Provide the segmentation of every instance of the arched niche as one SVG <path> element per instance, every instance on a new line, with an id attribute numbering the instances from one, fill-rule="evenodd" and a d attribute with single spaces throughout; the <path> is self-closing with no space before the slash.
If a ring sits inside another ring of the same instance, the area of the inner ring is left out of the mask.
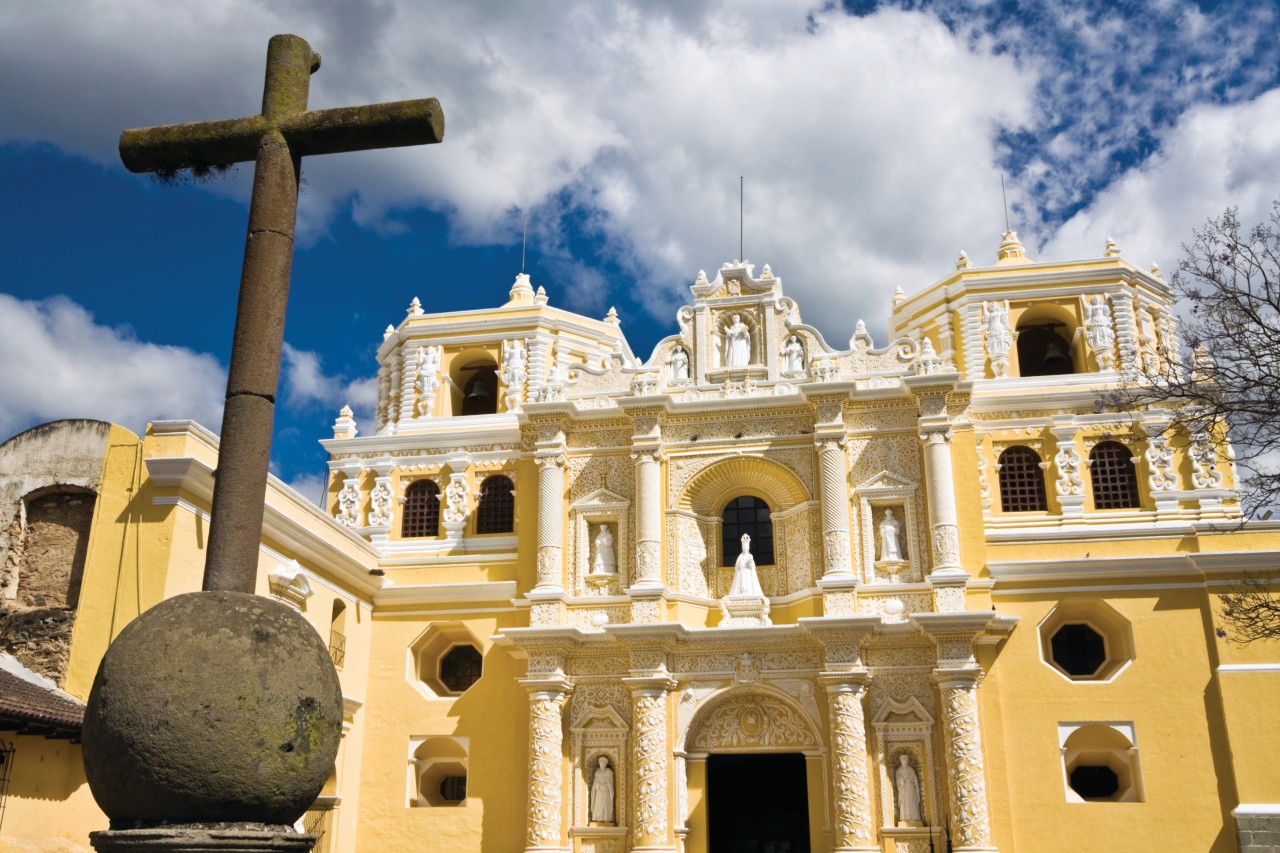
<path id="1" fill-rule="evenodd" d="M 1038 302 L 1028 306 L 1017 313 L 1015 331 L 1016 375 L 1021 377 L 1067 375 L 1084 372 L 1086 368 L 1081 343 L 1081 321 L 1074 309 L 1052 302 Z"/>
<path id="2" fill-rule="evenodd" d="M 693 714 L 681 737 L 682 749 L 691 759 L 713 753 L 756 752 L 801 752 L 807 755 L 820 755 L 823 743 L 817 733 L 816 722 L 789 696 L 763 685 L 753 685 L 749 687 L 733 687 L 711 697 Z"/>
<path id="3" fill-rule="evenodd" d="M 489 414 L 497 412 L 500 406 L 500 396 L 498 374 L 498 361 L 494 354 L 484 349 L 474 348 L 457 353 L 449 360 L 449 373 L 450 415 Z M 483 395 L 487 402 L 481 406 L 476 395 Z M 467 397 L 468 393 L 474 397 L 469 403 Z"/>

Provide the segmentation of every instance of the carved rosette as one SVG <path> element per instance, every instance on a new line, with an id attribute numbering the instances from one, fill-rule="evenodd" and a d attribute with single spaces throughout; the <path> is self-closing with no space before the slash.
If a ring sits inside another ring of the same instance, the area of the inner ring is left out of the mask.
<path id="1" fill-rule="evenodd" d="M 666 844 L 668 824 L 666 711 L 665 707 L 666 689 L 661 687 L 651 688 L 637 689 L 633 695 L 634 743 L 634 763 L 636 775 L 636 797 L 633 827 L 634 841 L 637 846 L 658 846 Z"/>
<path id="2" fill-rule="evenodd" d="M 867 748 L 862 698 L 864 686 L 858 683 L 842 682 L 828 685 L 832 729 L 834 801 L 837 851 L 879 850 L 874 841 L 868 776 L 866 764 Z"/>
<path id="3" fill-rule="evenodd" d="M 951 816 L 957 851 L 991 849 L 983 759 L 976 695 L 976 683 L 972 677 L 954 679 L 943 677 L 939 681 L 944 717 L 945 748 L 949 780 Z"/>
<path id="4" fill-rule="evenodd" d="M 528 841 L 528 848 L 561 847 L 562 831 L 561 804 L 562 788 L 562 711 L 566 697 L 564 691 L 552 689 L 536 689 L 530 693 L 530 755 Z"/>

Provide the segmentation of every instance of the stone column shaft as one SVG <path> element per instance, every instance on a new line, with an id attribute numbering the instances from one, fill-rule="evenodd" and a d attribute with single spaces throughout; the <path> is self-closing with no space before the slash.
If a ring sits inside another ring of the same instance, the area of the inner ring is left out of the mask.
<path id="1" fill-rule="evenodd" d="M 929 520 L 934 572 L 945 571 L 959 572 L 963 570 L 960 560 L 957 511 L 954 492 L 954 479 L 950 448 L 950 429 L 934 429 L 921 434 L 921 439 L 924 443 Z"/>
<path id="2" fill-rule="evenodd" d="M 537 584 L 535 589 L 541 591 L 563 591 L 563 558 L 562 554 L 565 477 L 563 453 L 553 452 L 537 458 L 539 470 L 538 538 L 537 543 Z"/>
<path id="3" fill-rule="evenodd" d="M 856 851 L 878 851 L 881 847 L 875 842 L 867 766 L 867 748 L 864 713 L 862 703 L 865 685 L 859 681 L 841 679 L 827 684 L 830 709 L 834 796 L 835 850 L 841 853 Z"/>
<path id="4" fill-rule="evenodd" d="M 660 559 L 662 526 L 662 504 L 660 466 L 660 452 L 656 447 L 633 451 L 637 469 L 636 509 L 637 521 L 636 586 L 662 588 Z"/>
<path id="5" fill-rule="evenodd" d="M 991 844 L 984 776 L 984 765 L 976 693 L 976 679 L 970 674 L 955 676 L 939 672 L 935 677 L 939 684 L 942 708 L 952 834 L 956 853 L 973 853 L 996 850 Z"/>
<path id="6" fill-rule="evenodd" d="M 562 711 L 567 695 L 565 689 L 541 687 L 530 689 L 529 792 L 527 851 L 566 850 L 562 815 L 563 759 Z"/>
<path id="7" fill-rule="evenodd" d="M 853 577 L 850 541 L 849 516 L 849 493 L 847 485 L 847 467 L 842 438 L 821 438 L 817 440 L 821 488 L 821 512 L 824 541 L 824 579 L 844 579 Z"/>
<path id="8" fill-rule="evenodd" d="M 670 753 L 667 735 L 667 686 L 647 686 L 633 687 L 633 760 L 635 776 L 634 814 L 632 820 L 633 850 L 673 850 L 670 828 L 668 792 L 668 757 Z"/>

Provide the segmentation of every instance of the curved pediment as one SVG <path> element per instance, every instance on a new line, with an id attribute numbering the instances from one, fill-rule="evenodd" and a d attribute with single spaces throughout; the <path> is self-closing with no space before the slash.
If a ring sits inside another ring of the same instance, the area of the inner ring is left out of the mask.
<path id="1" fill-rule="evenodd" d="M 819 748 L 820 742 L 814 731 L 812 722 L 797 708 L 779 696 L 756 689 L 747 691 L 732 690 L 702 709 L 692 721 L 686 741 L 687 750 L 699 752 L 745 750 L 805 750 Z"/>

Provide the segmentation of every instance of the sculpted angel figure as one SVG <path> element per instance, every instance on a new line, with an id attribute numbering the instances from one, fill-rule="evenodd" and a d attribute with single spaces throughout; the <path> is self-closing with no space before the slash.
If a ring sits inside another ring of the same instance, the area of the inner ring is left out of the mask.
<path id="1" fill-rule="evenodd" d="M 764 598 L 757 574 L 755 561 L 750 551 L 750 537 L 747 533 L 741 536 L 741 552 L 735 563 L 735 570 L 729 594 L 731 596 L 750 596 Z"/>
<path id="2" fill-rule="evenodd" d="M 734 314 L 731 324 L 724 329 L 724 360 L 725 366 L 732 367 L 747 366 L 750 361 L 750 332 L 747 326 L 743 323 L 739 314 Z"/>
<path id="3" fill-rule="evenodd" d="M 983 320 L 986 333 L 986 347 L 988 356 L 994 359 L 1007 357 L 1013 342 L 1009 319 L 1007 302 L 990 302 L 983 305 Z"/>
<path id="4" fill-rule="evenodd" d="M 416 377 L 414 385 L 418 396 L 417 410 L 417 417 L 425 417 L 429 416 L 434 405 L 435 395 L 440 385 L 439 373 L 440 369 L 440 352 L 438 347 L 430 346 L 428 347 L 419 347 L 416 362 Z"/>

